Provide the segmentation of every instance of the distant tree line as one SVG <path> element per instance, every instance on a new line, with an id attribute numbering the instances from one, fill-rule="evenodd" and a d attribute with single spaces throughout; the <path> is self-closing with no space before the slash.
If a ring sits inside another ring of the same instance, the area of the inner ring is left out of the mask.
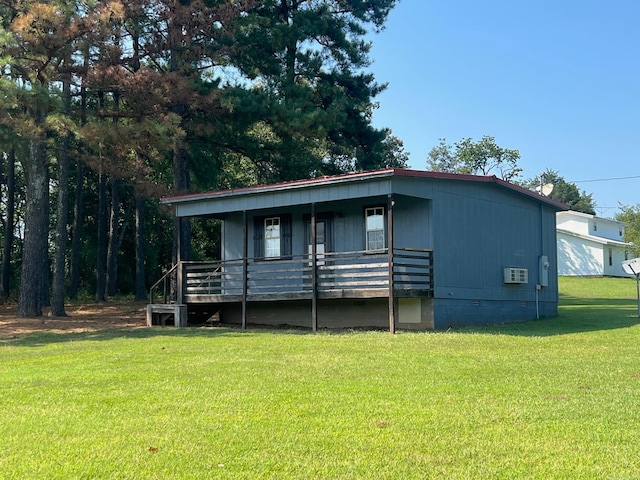
<path id="1" fill-rule="evenodd" d="M 620 211 L 614 218 L 617 220 L 626 224 L 624 241 L 633 243 L 631 250 L 634 257 L 640 257 L 640 203 L 633 205 L 619 205 Z"/>
<path id="2" fill-rule="evenodd" d="M 400 141 L 387 129 L 373 128 L 371 121 L 375 98 L 384 88 L 369 72 L 369 32 L 380 30 L 397 0 L 149 0 L 116 1 L 7 0 L 0 3 L 0 239 L 0 299 L 16 296 L 20 316 L 38 316 L 49 304 L 53 315 L 63 316 L 65 298 L 91 294 L 98 302 L 118 293 L 134 293 L 138 299 L 145 298 L 150 279 L 156 279 L 176 256 L 175 238 L 182 235 L 183 258 L 216 255 L 216 231 L 210 222 L 177 223 L 156 201 L 162 195 L 242 186 L 407 164 L 407 156 Z"/>

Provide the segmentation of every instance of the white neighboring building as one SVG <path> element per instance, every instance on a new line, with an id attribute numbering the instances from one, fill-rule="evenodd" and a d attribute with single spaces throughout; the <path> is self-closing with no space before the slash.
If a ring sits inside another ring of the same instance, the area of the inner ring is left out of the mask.
<path id="1" fill-rule="evenodd" d="M 599 218 L 594 215 L 571 211 L 563 211 L 556 213 L 558 269 L 558 276 L 606 276 L 627 277 L 631 276 L 623 271 L 622 262 L 631 258 L 631 244 L 623 241 L 625 228 L 625 224 L 611 219 Z"/>

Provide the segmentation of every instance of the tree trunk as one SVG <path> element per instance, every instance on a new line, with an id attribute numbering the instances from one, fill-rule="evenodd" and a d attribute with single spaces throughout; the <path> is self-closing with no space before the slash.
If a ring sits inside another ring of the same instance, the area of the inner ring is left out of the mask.
<path id="1" fill-rule="evenodd" d="M 69 149 L 70 139 L 68 133 L 60 139 L 60 149 L 58 157 L 58 187 L 57 210 L 55 237 L 55 245 L 51 310 L 51 316 L 63 317 L 67 316 L 64 306 L 65 295 L 66 262 L 68 207 L 69 165 Z M 71 102 L 70 83 L 68 79 L 63 80 L 63 90 L 65 106 L 65 113 L 69 112 Z"/>
<path id="2" fill-rule="evenodd" d="M 72 232 L 71 250 L 70 259 L 70 279 L 69 294 L 70 298 L 76 298 L 80 285 L 80 254 L 81 240 L 83 221 L 83 206 L 84 184 L 84 174 L 85 168 L 83 163 L 79 160 L 77 163 L 75 196 L 74 201 L 74 214 Z"/>
<path id="3" fill-rule="evenodd" d="M 117 260 L 119 249 L 119 233 L 120 211 L 120 181 L 114 178 L 111 183 L 111 205 L 109 231 L 108 248 L 107 252 L 106 287 L 106 296 L 109 297 L 115 296 L 117 291 Z"/>
<path id="4" fill-rule="evenodd" d="M 106 175 L 102 169 L 99 174 L 98 195 L 99 199 L 98 204 L 98 226 L 96 276 L 96 287 L 95 300 L 101 302 L 105 302 L 106 272 L 107 246 L 107 230 L 108 226 L 107 217 L 106 182 Z"/>
<path id="5" fill-rule="evenodd" d="M 23 257 L 19 298 L 17 313 L 19 317 L 34 317 L 42 315 L 43 297 L 48 294 L 48 260 L 47 256 L 49 217 L 48 213 L 49 203 L 49 182 L 45 143 L 43 139 L 31 139 L 30 144 L 30 152 L 24 163 L 27 181 Z"/>
<path id="6" fill-rule="evenodd" d="M 10 294 L 11 266 L 12 251 L 15 222 L 15 154 L 15 146 L 12 145 L 8 156 L 7 177 L 7 200 L 5 230 L 2 260 L 0 280 L 0 302 L 8 298 Z"/>
<path id="7" fill-rule="evenodd" d="M 191 257 L 191 225 L 187 218 L 180 220 L 177 216 L 174 220 L 174 235 L 173 258 L 175 264 L 178 259 L 183 260 L 189 260 Z M 180 144 L 174 148 L 174 190 L 176 194 L 187 193 L 190 188 L 189 174 L 187 162 L 187 153 L 185 148 Z"/>
<path id="8" fill-rule="evenodd" d="M 67 316 L 64 307 L 65 294 L 66 260 L 67 234 L 68 208 L 68 183 L 69 170 L 68 147 L 69 139 L 66 137 L 61 140 L 63 146 L 58 160 L 59 168 L 59 186 L 57 204 L 57 213 L 55 237 L 55 248 L 53 277 L 51 314 L 54 316 Z"/>
<path id="9" fill-rule="evenodd" d="M 169 23 L 167 31 L 168 48 L 170 52 L 169 65 L 171 72 L 179 72 L 184 76 L 186 63 L 182 55 L 185 49 L 182 27 L 178 22 L 174 21 Z M 187 152 L 183 141 L 178 141 L 173 150 L 174 194 L 188 193 L 190 189 L 189 173 L 187 161 Z M 175 216 L 174 221 L 173 249 L 172 253 L 174 265 L 178 260 L 186 260 L 190 258 L 191 224 L 185 219 L 181 220 Z M 172 108 L 173 113 L 179 116 L 184 124 L 189 107 L 188 103 L 179 103 Z"/>
<path id="10" fill-rule="evenodd" d="M 145 270 L 145 233 L 144 229 L 145 213 L 145 199 L 141 194 L 136 194 L 135 199 L 135 252 L 136 260 L 135 299 L 141 301 L 147 298 Z"/>
<path id="11" fill-rule="evenodd" d="M 83 219 L 84 176 L 85 172 L 85 165 L 79 158 L 76 164 L 76 181 L 74 203 L 74 215 L 72 231 L 72 238 L 70 260 L 70 277 L 69 296 L 76 299 L 80 286 L 80 251 L 82 235 Z M 83 83 L 80 90 L 80 122 L 82 126 L 86 125 L 87 109 L 87 93 L 86 88 Z M 88 53 L 84 53 L 84 67 L 88 68 Z M 82 153 L 84 146 L 80 141 L 79 149 Z"/>

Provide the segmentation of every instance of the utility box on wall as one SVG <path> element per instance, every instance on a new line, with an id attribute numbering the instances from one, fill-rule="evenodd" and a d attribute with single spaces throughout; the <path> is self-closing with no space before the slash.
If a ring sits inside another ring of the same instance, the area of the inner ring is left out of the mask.
<path id="1" fill-rule="evenodd" d="M 549 286 L 549 271 L 550 265 L 547 256 L 544 255 L 540 257 L 540 268 L 539 266 L 540 273 L 539 282 L 540 286 L 545 287 Z"/>

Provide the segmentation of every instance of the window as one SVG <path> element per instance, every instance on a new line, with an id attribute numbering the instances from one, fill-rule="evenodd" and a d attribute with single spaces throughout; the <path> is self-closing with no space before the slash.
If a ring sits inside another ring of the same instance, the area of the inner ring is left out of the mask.
<path id="1" fill-rule="evenodd" d="M 385 214 L 384 216 L 385 211 L 384 207 L 365 208 L 366 236 L 366 250 L 377 250 L 385 248 L 384 222 Z"/>
<path id="2" fill-rule="evenodd" d="M 597 231 L 597 224 L 595 221 L 593 224 L 593 230 L 594 232 Z"/>
<path id="3" fill-rule="evenodd" d="M 613 265 L 612 256 L 612 248 L 609 248 L 608 250 L 608 254 L 609 266 L 611 266 Z"/>
<path id="4" fill-rule="evenodd" d="M 264 223 L 264 227 L 265 249 L 264 254 L 265 258 L 280 257 L 281 254 L 280 249 L 281 244 L 280 223 L 280 217 L 272 217 L 270 218 L 265 218 Z"/>
<path id="5" fill-rule="evenodd" d="M 628 260 L 628 256 L 629 252 L 627 251 L 625 251 L 624 254 L 624 259 L 625 261 Z"/>
<path id="6" fill-rule="evenodd" d="M 292 220 L 291 215 L 285 214 L 265 217 L 266 216 L 257 216 L 253 218 L 254 232 L 254 243 L 253 256 L 258 259 L 273 259 L 277 258 L 290 257 L 292 253 Z"/>

